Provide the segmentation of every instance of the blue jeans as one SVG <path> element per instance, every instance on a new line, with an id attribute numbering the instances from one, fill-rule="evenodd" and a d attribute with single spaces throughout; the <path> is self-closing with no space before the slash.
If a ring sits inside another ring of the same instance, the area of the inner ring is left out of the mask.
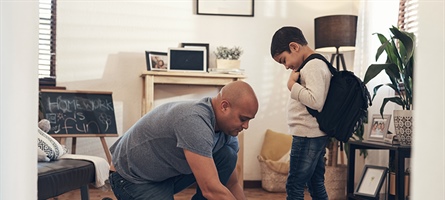
<path id="1" fill-rule="evenodd" d="M 118 172 L 115 172 L 110 175 L 109 179 L 111 187 L 117 199 L 122 200 L 174 200 L 173 196 L 196 182 L 196 180 L 193 174 L 181 175 L 170 178 L 160 182 L 147 181 L 147 183 L 141 184 L 135 184 L 123 178 Z M 231 147 L 225 146 L 213 154 L 213 158 L 216 166 L 221 183 L 225 185 L 228 181 L 235 168 L 237 160 L 237 154 Z M 203 196 L 199 186 L 197 186 L 196 193 L 192 198 L 192 200 L 198 200 L 205 199 Z"/>
<path id="2" fill-rule="evenodd" d="M 312 138 L 293 136 L 291 153 L 290 156 L 290 168 L 286 185 L 287 200 L 304 200 L 304 188 L 307 186 L 313 200 L 328 200 L 328 198 L 324 184 L 325 163 L 324 158 L 326 151 L 326 145 L 329 138 L 326 136 L 322 137 Z"/>

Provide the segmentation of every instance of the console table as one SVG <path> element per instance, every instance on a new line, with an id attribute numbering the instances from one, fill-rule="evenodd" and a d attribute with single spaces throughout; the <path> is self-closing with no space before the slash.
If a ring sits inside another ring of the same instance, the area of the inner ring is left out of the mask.
<path id="1" fill-rule="evenodd" d="M 240 74 L 223 74 L 215 73 L 193 72 L 174 72 L 152 71 L 143 71 L 141 76 L 143 79 L 143 87 L 142 112 L 142 116 L 153 108 L 155 84 L 163 84 L 186 85 L 193 85 L 216 86 L 223 86 L 230 82 L 240 80 L 245 78 L 245 76 Z"/>
<path id="2" fill-rule="evenodd" d="M 362 141 L 349 141 L 350 147 L 348 158 L 347 188 L 348 199 L 365 199 L 354 195 L 354 184 L 355 162 L 355 154 L 357 149 L 385 150 L 389 150 L 389 157 L 390 161 L 394 161 L 395 170 L 396 188 L 396 192 L 395 196 L 388 195 L 388 199 L 403 200 L 405 192 L 405 158 L 410 158 L 411 150 L 411 146 L 394 145 L 383 143 L 378 142 Z"/>

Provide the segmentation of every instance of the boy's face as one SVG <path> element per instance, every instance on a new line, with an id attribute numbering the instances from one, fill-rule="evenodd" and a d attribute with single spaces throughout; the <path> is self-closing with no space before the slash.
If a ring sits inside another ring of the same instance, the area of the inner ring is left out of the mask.
<path id="1" fill-rule="evenodd" d="M 303 60 L 299 58 L 302 56 L 299 52 L 301 46 L 296 43 L 293 42 L 289 44 L 290 48 L 290 52 L 285 51 L 273 57 L 274 60 L 279 63 L 285 66 L 286 69 L 290 69 L 296 71 L 301 65 Z"/>

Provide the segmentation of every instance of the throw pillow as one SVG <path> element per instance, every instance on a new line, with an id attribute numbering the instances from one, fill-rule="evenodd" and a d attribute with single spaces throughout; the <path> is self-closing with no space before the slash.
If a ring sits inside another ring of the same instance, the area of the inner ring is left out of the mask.
<path id="1" fill-rule="evenodd" d="M 292 142 L 292 135 L 282 133 L 273 131 L 269 129 L 267 129 L 263 143 L 260 156 L 261 155 L 265 160 L 271 160 L 276 161 L 283 157 L 291 148 Z"/>
<path id="2" fill-rule="evenodd" d="M 47 154 L 38 147 L 37 146 L 38 158 L 38 162 L 47 162 L 51 160 L 47 157 Z"/>
<path id="3" fill-rule="evenodd" d="M 47 154 L 47 157 L 51 160 L 56 160 L 61 156 L 65 154 L 66 152 L 65 148 L 56 140 L 51 136 L 43 131 L 39 128 L 38 129 L 38 147 Z"/>
<path id="4" fill-rule="evenodd" d="M 288 151 L 288 152 L 281 157 L 278 161 L 279 162 L 290 162 L 290 154 L 291 150 Z"/>

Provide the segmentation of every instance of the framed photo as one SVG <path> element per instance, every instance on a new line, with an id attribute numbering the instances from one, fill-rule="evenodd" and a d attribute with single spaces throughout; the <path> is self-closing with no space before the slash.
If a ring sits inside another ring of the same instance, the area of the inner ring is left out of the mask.
<path id="1" fill-rule="evenodd" d="M 207 72 L 207 60 L 206 49 L 202 48 L 169 48 L 168 53 L 168 60 L 169 64 L 168 67 L 168 71 L 194 72 Z"/>
<path id="2" fill-rule="evenodd" d="M 168 67 L 168 56 L 166 52 L 159 52 L 151 51 L 147 51 L 145 52 L 146 58 L 147 71 L 167 71 Z"/>
<path id="3" fill-rule="evenodd" d="M 231 16 L 235 16 L 254 17 L 254 0 L 240 0 L 236 1 L 230 0 L 222 0 L 218 1 L 212 0 L 197 0 L 197 15 L 212 15 Z"/>
<path id="4" fill-rule="evenodd" d="M 181 43 L 181 47 L 186 48 L 197 48 L 204 49 L 206 50 L 206 54 L 207 68 L 209 68 L 209 44 L 207 43 Z"/>
<path id="5" fill-rule="evenodd" d="M 364 168 L 361 178 L 354 191 L 354 195 L 369 197 L 376 198 L 379 196 L 379 193 L 386 176 L 388 170 L 386 167 L 369 165 L 365 165 Z"/>
<path id="6" fill-rule="evenodd" d="M 374 114 L 372 117 L 372 121 L 371 126 L 368 137 L 368 140 L 383 142 L 386 137 L 388 130 L 390 122 L 391 116 L 390 114 L 386 114 L 382 116 L 383 115 L 378 114 Z"/>

